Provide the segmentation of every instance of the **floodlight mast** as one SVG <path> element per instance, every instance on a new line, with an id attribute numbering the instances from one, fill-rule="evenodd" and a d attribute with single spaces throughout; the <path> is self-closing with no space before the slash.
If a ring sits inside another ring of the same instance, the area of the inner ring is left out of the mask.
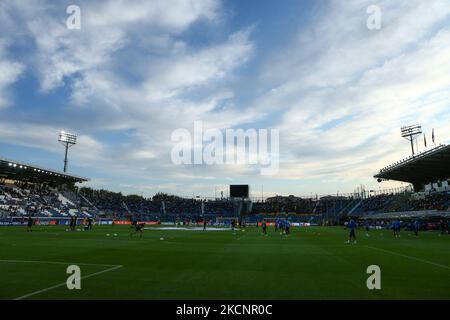
<path id="1" fill-rule="evenodd" d="M 410 141 L 411 145 L 412 155 L 413 157 L 415 154 L 414 146 L 413 142 L 416 136 L 422 134 L 422 129 L 421 125 L 412 125 L 408 126 L 405 126 L 401 128 L 401 133 L 402 137 Z"/>
<path id="2" fill-rule="evenodd" d="M 67 172 L 68 156 L 68 149 L 76 144 L 77 140 L 77 136 L 63 131 L 59 132 L 59 136 L 58 140 L 65 148 L 64 168 L 64 172 Z"/>

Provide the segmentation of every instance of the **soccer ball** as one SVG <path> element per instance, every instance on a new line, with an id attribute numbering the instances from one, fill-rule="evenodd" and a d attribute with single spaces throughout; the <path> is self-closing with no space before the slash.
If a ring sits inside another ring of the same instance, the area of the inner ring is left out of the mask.
<path id="1" fill-rule="evenodd" d="M 111 235 L 109 233 L 105 235 L 109 237 Z"/>
<path id="2" fill-rule="evenodd" d="M 114 236 L 117 237 L 117 234 L 115 232 Z"/>
<path id="3" fill-rule="evenodd" d="M 165 239 L 162 237 L 159 239 L 162 241 Z"/>

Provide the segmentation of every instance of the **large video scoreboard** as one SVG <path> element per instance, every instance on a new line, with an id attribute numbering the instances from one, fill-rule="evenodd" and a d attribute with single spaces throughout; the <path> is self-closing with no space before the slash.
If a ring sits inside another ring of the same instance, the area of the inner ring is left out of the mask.
<path id="1" fill-rule="evenodd" d="M 249 185 L 230 185 L 230 193 L 229 193 L 231 198 L 248 198 L 249 196 Z"/>

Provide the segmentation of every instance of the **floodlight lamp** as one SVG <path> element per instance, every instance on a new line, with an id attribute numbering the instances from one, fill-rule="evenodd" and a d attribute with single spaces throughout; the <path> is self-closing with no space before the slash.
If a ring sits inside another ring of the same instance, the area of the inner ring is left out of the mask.
<path id="1" fill-rule="evenodd" d="M 61 131 L 59 134 L 59 136 L 58 141 L 64 143 L 68 143 L 66 144 L 72 145 L 76 144 L 77 136 L 73 134 L 68 133 L 64 131 Z"/>
<path id="2" fill-rule="evenodd" d="M 62 130 L 59 134 L 58 139 L 58 140 L 65 148 L 64 168 L 64 172 L 68 171 L 67 170 L 67 166 L 68 160 L 67 155 L 68 157 L 68 149 L 76 144 L 77 140 L 77 136 L 74 134 L 68 133 Z"/>

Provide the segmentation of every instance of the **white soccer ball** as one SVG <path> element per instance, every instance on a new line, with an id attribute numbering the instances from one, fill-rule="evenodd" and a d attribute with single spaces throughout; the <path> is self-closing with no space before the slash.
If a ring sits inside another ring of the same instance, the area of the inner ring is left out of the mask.
<path id="1" fill-rule="evenodd" d="M 111 234 L 107 234 L 105 235 L 109 237 L 110 235 Z"/>
<path id="2" fill-rule="evenodd" d="M 161 237 L 160 240 L 163 241 L 164 239 L 164 237 Z"/>
<path id="3" fill-rule="evenodd" d="M 114 236 L 116 237 L 117 235 L 115 232 Z"/>

